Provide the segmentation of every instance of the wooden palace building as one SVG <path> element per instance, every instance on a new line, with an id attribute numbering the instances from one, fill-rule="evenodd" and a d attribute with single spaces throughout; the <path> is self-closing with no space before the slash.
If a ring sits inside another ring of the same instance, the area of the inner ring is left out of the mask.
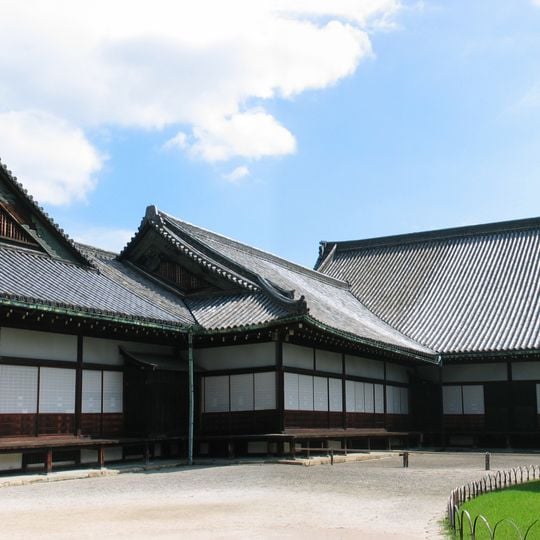
<path id="1" fill-rule="evenodd" d="M 71 241 L 31 198 L 5 166 L 0 164 L 0 471 L 113 461 L 130 458 L 186 455 L 293 454 L 298 447 L 370 448 L 416 444 L 435 446 L 536 446 L 540 444 L 540 218 L 357 241 L 322 242 L 314 271 L 180 220 L 149 206 L 136 234 L 118 255 Z"/>

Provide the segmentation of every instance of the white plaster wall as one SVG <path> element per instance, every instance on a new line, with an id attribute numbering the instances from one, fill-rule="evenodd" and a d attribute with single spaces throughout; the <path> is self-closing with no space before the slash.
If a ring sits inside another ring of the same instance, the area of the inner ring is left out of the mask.
<path id="1" fill-rule="evenodd" d="M 416 367 L 416 371 L 418 375 L 421 379 L 433 382 L 439 382 L 439 375 L 440 367 L 433 365 L 435 366 L 420 366 Z"/>
<path id="2" fill-rule="evenodd" d="M 0 454 L 0 470 L 3 471 L 17 469 L 22 469 L 22 453 L 14 453 L 12 454 Z"/>
<path id="3" fill-rule="evenodd" d="M 384 366 L 383 362 L 370 359 L 366 359 L 348 355 L 345 356 L 345 363 L 346 373 L 352 375 L 384 380 Z"/>
<path id="4" fill-rule="evenodd" d="M 339 353 L 329 351 L 321 350 L 316 350 L 316 371 L 324 371 L 334 373 L 342 373 L 342 355 Z"/>
<path id="5" fill-rule="evenodd" d="M 283 364 L 284 366 L 300 368 L 312 370 L 314 369 L 313 356 L 313 348 L 304 347 L 287 343 L 283 343 Z"/>
<path id="6" fill-rule="evenodd" d="M 221 347 L 197 349 L 194 350 L 194 357 L 196 364 L 206 370 L 214 370 L 275 366 L 275 343 L 271 342 L 263 343 L 239 345 Z"/>
<path id="7" fill-rule="evenodd" d="M 173 347 L 158 345 L 149 343 L 145 343 L 117 340 L 88 337 L 84 337 L 83 342 L 83 362 L 98 363 L 112 365 L 123 365 L 124 360 L 119 351 L 120 346 L 128 351 L 151 354 L 166 355 L 171 355 L 174 351 Z"/>
<path id="8" fill-rule="evenodd" d="M 499 381 L 503 381 L 507 380 L 507 368 L 506 363 L 488 363 L 488 364 L 454 365 L 443 366 L 443 382 L 447 383 L 458 382 L 476 382 Z"/>
<path id="9" fill-rule="evenodd" d="M 43 332 L 3 327 L 0 330 L 0 356 L 7 356 L 36 359 L 45 359 L 77 362 L 77 340 L 76 336 L 49 332 Z"/>
<path id="10" fill-rule="evenodd" d="M 512 364 L 512 380 L 540 380 L 540 362 L 516 362 Z"/>
<path id="11" fill-rule="evenodd" d="M 409 370 L 404 366 L 399 365 L 395 364 L 387 363 L 386 370 L 386 377 L 388 381 L 407 383 L 409 382 Z"/>

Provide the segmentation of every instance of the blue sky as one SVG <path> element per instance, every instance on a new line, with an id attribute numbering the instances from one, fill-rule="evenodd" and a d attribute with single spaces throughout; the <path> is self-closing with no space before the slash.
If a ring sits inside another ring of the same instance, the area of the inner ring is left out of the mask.
<path id="1" fill-rule="evenodd" d="M 53 2 L 48 14 L 13 4 L 0 35 L 0 44 L 7 53 L 0 57 L 0 156 L 64 229 L 77 239 L 117 249 L 136 228 L 149 203 L 180 218 L 307 265 L 315 263 L 319 241 L 363 238 L 540 215 L 540 4 L 530 1 L 449 1 L 399 2 L 392 0 L 311 2 L 309 12 L 303 2 L 261 2 L 260 10 L 248 2 L 230 2 L 230 12 L 208 16 L 219 3 L 210 2 L 194 15 L 186 5 L 165 1 L 162 11 L 173 21 L 187 20 L 181 41 L 175 40 L 176 24 L 165 30 L 157 19 L 155 33 L 148 35 L 146 21 L 153 16 L 142 4 L 125 28 L 102 29 L 101 2 L 92 13 L 65 12 L 63 2 Z M 36 32 L 41 33 L 40 47 L 28 45 Z M 89 33 L 75 32 L 78 23 Z"/>

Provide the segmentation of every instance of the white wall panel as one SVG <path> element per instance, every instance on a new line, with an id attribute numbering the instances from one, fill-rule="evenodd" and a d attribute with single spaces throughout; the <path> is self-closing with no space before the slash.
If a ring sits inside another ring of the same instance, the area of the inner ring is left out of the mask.
<path id="1" fill-rule="evenodd" d="M 299 375 L 292 373 L 284 373 L 284 405 L 285 409 L 290 410 L 299 410 Z"/>
<path id="2" fill-rule="evenodd" d="M 313 376 L 304 375 L 299 375 L 298 379 L 299 387 L 299 410 L 314 410 Z"/>
<path id="3" fill-rule="evenodd" d="M 384 413 L 384 386 L 379 384 L 375 384 L 374 386 L 375 398 L 375 413 Z"/>
<path id="4" fill-rule="evenodd" d="M 101 386 L 102 382 L 102 371 L 83 370 L 82 381 L 82 413 L 101 413 L 101 400 L 102 390 Z"/>
<path id="5" fill-rule="evenodd" d="M 364 383 L 364 401 L 365 403 L 364 412 L 369 413 L 374 413 L 374 393 L 373 384 L 369 383 Z"/>
<path id="6" fill-rule="evenodd" d="M 276 376 L 275 372 L 254 373 L 254 387 L 255 401 L 254 406 L 255 410 L 259 410 L 276 409 Z"/>
<path id="7" fill-rule="evenodd" d="M 253 374 L 230 375 L 230 411 L 244 411 L 253 410 L 254 406 L 254 389 L 253 382 L 254 384 Z"/>
<path id="8" fill-rule="evenodd" d="M 407 367 L 396 364 L 387 363 L 386 368 L 386 379 L 389 381 L 407 383 L 409 382 L 409 373 Z"/>
<path id="9" fill-rule="evenodd" d="M 263 343 L 238 345 L 211 348 L 195 349 L 194 354 L 194 359 L 196 364 L 206 370 L 229 369 L 275 366 L 276 346 L 274 342 Z"/>
<path id="10" fill-rule="evenodd" d="M 409 395 L 408 388 L 406 388 L 402 387 L 401 389 L 400 387 L 400 410 L 401 414 L 409 414 Z"/>
<path id="11" fill-rule="evenodd" d="M 39 399 L 39 413 L 66 413 L 73 414 L 75 411 L 75 379 L 76 373 L 74 369 L 47 368 L 43 367 L 40 370 Z"/>
<path id="12" fill-rule="evenodd" d="M 355 402 L 352 411 L 361 413 L 366 412 L 365 397 L 365 386 L 368 385 L 372 388 L 372 384 L 360 382 L 357 381 L 353 383 L 354 385 Z M 370 412 L 373 406 L 372 397 L 371 396 Z"/>
<path id="13" fill-rule="evenodd" d="M 321 377 L 313 377 L 313 409 L 316 411 L 328 411 L 328 379 Z"/>
<path id="14" fill-rule="evenodd" d="M 76 362 L 77 356 L 77 336 L 47 332 L 42 332 L 3 327 L 0 330 L 0 356 L 7 356 L 38 359 L 46 359 Z"/>
<path id="15" fill-rule="evenodd" d="M 387 385 L 386 390 L 386 409 L 388 414 L 398 414 L 400 408 L 399 397 L 399 393 L 398 396 L 397 405 L 395 402 L 395 391 L 396 387 Z"/>
<path id="16" fill-rule="evenodd" d="M 124 361 L 119 349 L 121 347 L 128 351 L 150 354 L 165 355 L 171 355 L 174 351 L 173 347 L 157 345 L 149 343 L 145 343 L 126 341 L 105 339 L 88 337 L 84 337 L 83 342 L 83 362 L 98 363 L 113 365 L 123 365 Z"/>
<path id="17" fill-rule="evenodd" d="M 103 413 L 123 413 L 123 372 L 103 371 Z"/>
<path id="18" fill-rule="evenodd" d="M 316 350 L 316 370 L 320 371 L 324 371 L 334 373 L 342 373 L 342 354 L 340 353 L 332 352 L 324 350 Z"/>
<path id="19" fill-rule="evenodd" d="M 22 469 L 22 453 L 13 453 L 11 454 L 0 454 L 0 471 L 4 471 L 16 469 Z"/>
<path id="20" fill-rule="evenodd" d="M 507 380 L 507 367 L 505 363 L 489 363 L 487 364 L 457 365 L 451 365 L 443 366 L 443 382 L 447 383 L 470 382 L 499 381 Z"/>
<path id="21" fill-rule="evenodd" d="M 484 390 L 483 385 L 463 385 L 463 414 L 484 414 Z"/>
<path id="22" fill-rule="evenodd" d="M 313 370 L 314 368 L 314 353 L 312 348 L 304 347 L 287 343 L 283 343 L 283 365 L 285 366 Z"/>
<path id="23" fill-rule="evenodd" d="M 452 386 L 443 386 L 443 414 L 463 414 L 462 397 L 462 387 L 459 385 Z"/>
<path id="24" fill-rule="evenodd" d="M 229 412 L 229 376 L 211 376 L 204 378 L 205 382 L 205 412 Z"/>
<path id="25" fill-rule="evenodd" d="M 341 412 L 343 409 L 342 386 L 342 379 L 328 378 L 329 396 L 329 410 L 333 412 Z"/>
<path id="26" fill-rule="evenodd" d="M 25 414 L 37 412 L 37 390 L 38 368 L 34 367 L 20 366 L 0 365 L 0 413 L 16 413 Z"/>
<path id="27" fill-rule="evenodd" d="M 346 373 L 352 375 L 384 380 L 384 362 L 370 359 L 361 358 L 354 356 L 346 355 L 345 359 L 346 363 Z"/>
<path id="28" fill-rule="evenodd" d="M 512 365 L 512 380 L 540 380 L 540 362 L 513 362 Z"/>
<path id="29" fill-rule="evenodd" d="M 346 400 L 346 412 L 356 412 L 355 395 L 355 387 L 356 383 L 353 381 L 347 380 L 345 384 Z M 362 400 L 363 403 L 363 397 Z"/>

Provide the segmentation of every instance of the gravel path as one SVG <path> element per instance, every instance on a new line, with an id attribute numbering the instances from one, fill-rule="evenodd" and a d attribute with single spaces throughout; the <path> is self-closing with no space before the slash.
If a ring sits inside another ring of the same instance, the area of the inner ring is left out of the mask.
<path id="1" fill-rule="evenodd" d="M 440 537 L 439 520 L 443 517 L 447 496 L 453 487 L 483 476 L 483 454 L 410 454 L 410 469 L 402 469 L 399 456 L 373 461 L 309 467 L 267 464 L 182 468 L 155 472 L 4 488 L 0 490 L 0 539 L 131 539 L 138 538 L 177 539 L 286 538 L 408 540 Z M 493 454 L 492 469 L 540 463 L 540 455 Z"/>

